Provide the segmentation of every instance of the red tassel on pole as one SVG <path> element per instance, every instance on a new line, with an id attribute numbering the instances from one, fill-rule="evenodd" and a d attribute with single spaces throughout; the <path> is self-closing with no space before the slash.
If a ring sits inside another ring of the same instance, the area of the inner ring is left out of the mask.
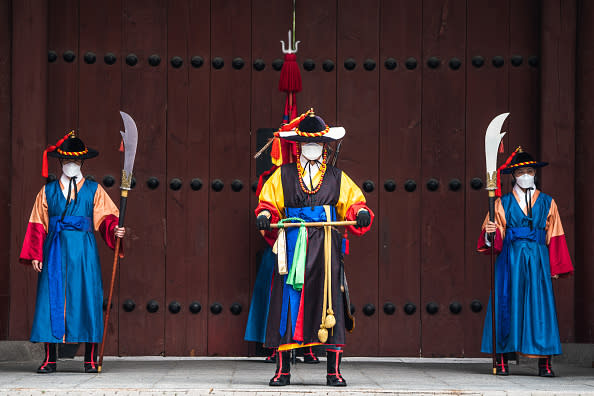
<path id="1" fill-rule="evenodd" d="M 296 55 L 293 53 L 287 53 L 284 57 L 284 62 L 281 71 L 279 83 L 279 90 L 283 92 L 292 93 L 300 92 L 302 89 L 302 84 L 300 72 L 299 67 L 296 61 Z"/>

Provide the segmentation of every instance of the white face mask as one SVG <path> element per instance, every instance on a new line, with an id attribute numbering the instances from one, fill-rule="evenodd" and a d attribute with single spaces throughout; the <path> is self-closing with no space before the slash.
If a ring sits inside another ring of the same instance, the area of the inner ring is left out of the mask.
<path id="1" fill-rule="evenodd" d="M 316 143 L 309 143 L 305 144 L 302 144 L 301 148 L 302 154 L 307 160 L 314 161 L 318 159 L 322 156 L 323 150 L 323 145 L 320 145 Z"/>
<path id="2" fill-rule="evenodd" d="M 80 174 L 80 170 L 81 166 L 73 162 L 71 162 L 63 164 L 62 169 L 63 172 L 67 177 L 71 178 Z"/>
<path id="3" fill-rule="evenodd" d="M 522 188 L 526 189 L 531 188 L 535 188 L 534 177 L 533 175 L 525 174 L 522 175 L 516 178 L 516 183 Z"/>

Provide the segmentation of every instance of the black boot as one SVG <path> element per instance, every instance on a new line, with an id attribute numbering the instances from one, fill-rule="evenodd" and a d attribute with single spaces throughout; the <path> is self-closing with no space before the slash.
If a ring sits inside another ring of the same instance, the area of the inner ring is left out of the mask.
<path id="1" fill-rule="evenodd" d="M 265 362 L 270 363 L 276 363 L 277 359 L 277 349 L 275 348 L 271 348 L 272 353 L 268 356 L 265 358 Z"/>
<path id="2" fill-rule="evenodd" d="M 306 348 L 303 354 L 304 358 L 304 363 L 311 364 L 316 364 L 321 362 L 313 351 L 312 347 L 307 347 L 309 348 Z"/>
<path id="3" fill-rule="evenodd" d="M 45 353 L 45 358 L 41 366 L 37 369 L 37 373 L 43 374 L 47 374 L 56 372 L 56 343 L 44 343 Z"/>
<path id="4" fill-rule="evenodd" d="M 272 386 L 285 386 L 290 384 L 290 351 L 277 351 L 276 371 L 274 377 L 270 380 L 269 385 Z"/>
<path id="5" fill-rule="evenodd" d="M 544 358 L 539 358 L 538 366 L 539 370 L 539 376 L 544 377 L 555 377 L 555 374 L 552 369 L 551 361 L 551 357 L 549 356 Z"/>
<path id="6" fill-rule="evenodd" d="M 509 374 L 509 367 L 507 354 L 497 354 L 496 357 L 496 374 L 499 375 L 504 376 L 508 376 Z"/>
<path id="7" fill-rule="evenodd" d="M 327 349 L 327 386 L 347 386 L 346 382 L 341 375 L 340 370 L 340 365 L 343 351 L 339 350 Z"/>
<path id="8" fill-rule="evenodd" d="M 84 367 L 85 373 L 97 373 L 98 371 L 97 357 L 98 347 L 98 343 L 94 343 L 87 342 L 85 345 L 85 352 Z"/>

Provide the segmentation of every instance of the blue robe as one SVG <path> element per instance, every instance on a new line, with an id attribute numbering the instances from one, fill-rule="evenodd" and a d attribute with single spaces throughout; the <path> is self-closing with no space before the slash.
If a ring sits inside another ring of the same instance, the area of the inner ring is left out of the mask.
<path id="1" fill-rule="evenodd" d="M 552 198 L 541 191 L 532 208 L 532 219 L 524 213 L 512 193 L 507 194 L 500 199 L 505 213 L 506 229 L 502 252 L 497 258 L 495 274 L 495 293 L 497 342 L 496 353 L 518 352 L 528 355 L 554 355 L 561 354 L 561 349 L 554 295 L 551 278 L 551 271 L 548 247 L 546 243 L 546 227 Z M 481 352 L 492 353 L 491 303 L 489 301 L 484 327 Z M 529 221 L 532 220 L 532 230 Z"/>
<path id="2" fill-rule="evenodd" d="M 103 337 L 103 294 L 100 261 L 93 229 L 94 197 L 98 186 L 96 182 L 86 180 L 78 192 L 78 197 L 69 204 L 62 223 L 62 215 L 66 205 L 66 199 L 61 190 L 59 180 L 46 184 L 45 191 L 50 222 L 47 236 L 43 245 L 43 268 L 38 277 L 38 284 L 35 316 L 30 340 L 33 342 L 68 343 L 89 342 L 100 343 Z M 62 263 L 49 263 L 50 247 L 55 236 Z M 50 276 L 58 276 L 62 279 L 52 279 L 53 285 L 60 284 L 60 288 L 50 287 Z M 65 330 L 62 337 L 56 336 L 56 331 L 59 327 Z M 63 308 L 63 315 L 56 315 L 56 307 Z M 64 299 L 57 305 L 54 296 Z M 64 228 L 57 233 L 59 227 Z"/>
<path id="3" fill-rule="evenodd" d="M 254 287 L 252 299 L 244 339 L 247 341 L 252 341 L 261 343 L 265 343 L 266 331 L 266 325 L 268 318 L 270 302 L 271 287 L 276 261 L 276 256 L 272 251 L 272 247 L 267 247 L 263 252 Z"/>

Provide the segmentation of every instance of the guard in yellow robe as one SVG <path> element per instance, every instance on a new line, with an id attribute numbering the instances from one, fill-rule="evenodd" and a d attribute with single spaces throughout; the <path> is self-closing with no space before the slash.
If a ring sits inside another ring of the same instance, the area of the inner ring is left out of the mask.
<path id="1" fill-rule="evenodd" d="M 290 227 L 285 230 L 286 238 L 277 241 L 277 268 L 273 280 L 266 334 L 265 346 L 279 349 L 275 376 L 270 381 L 270 386 L 282 386 L 290 383 L 289 351 L 295 348 L 323 344 L 327 346 L 327 384 L 331 386 L 346 386 L 339 369 L 345 338 L 346 317 L 351 314 L 344 309 L 343 296 L 344 274 L 341 265 L 346 243 L 338 230 L 331 227 Z M 257 225 L 261 230 L 269 230 L 271 222 L 276 223 L 280 221 L 319 222 L 349 220 L 356 221 L 358 225 L 346 227 L 352 234 L 361 235 L 368 231 L 373 220 L 373 213 L 366 205 L 365 198 L 359 188 L 343 171 L 328 164 L 325 143 L 342 138 L 346 132 L 342 127 L 329 128 L 322 119 L 311 112 L 301 120 L 294 130 L 280 132 L 281 138 L 299 142 L 298 161 L 283 166 L 276 170 L 263 186 L 256 211 Z"/>

